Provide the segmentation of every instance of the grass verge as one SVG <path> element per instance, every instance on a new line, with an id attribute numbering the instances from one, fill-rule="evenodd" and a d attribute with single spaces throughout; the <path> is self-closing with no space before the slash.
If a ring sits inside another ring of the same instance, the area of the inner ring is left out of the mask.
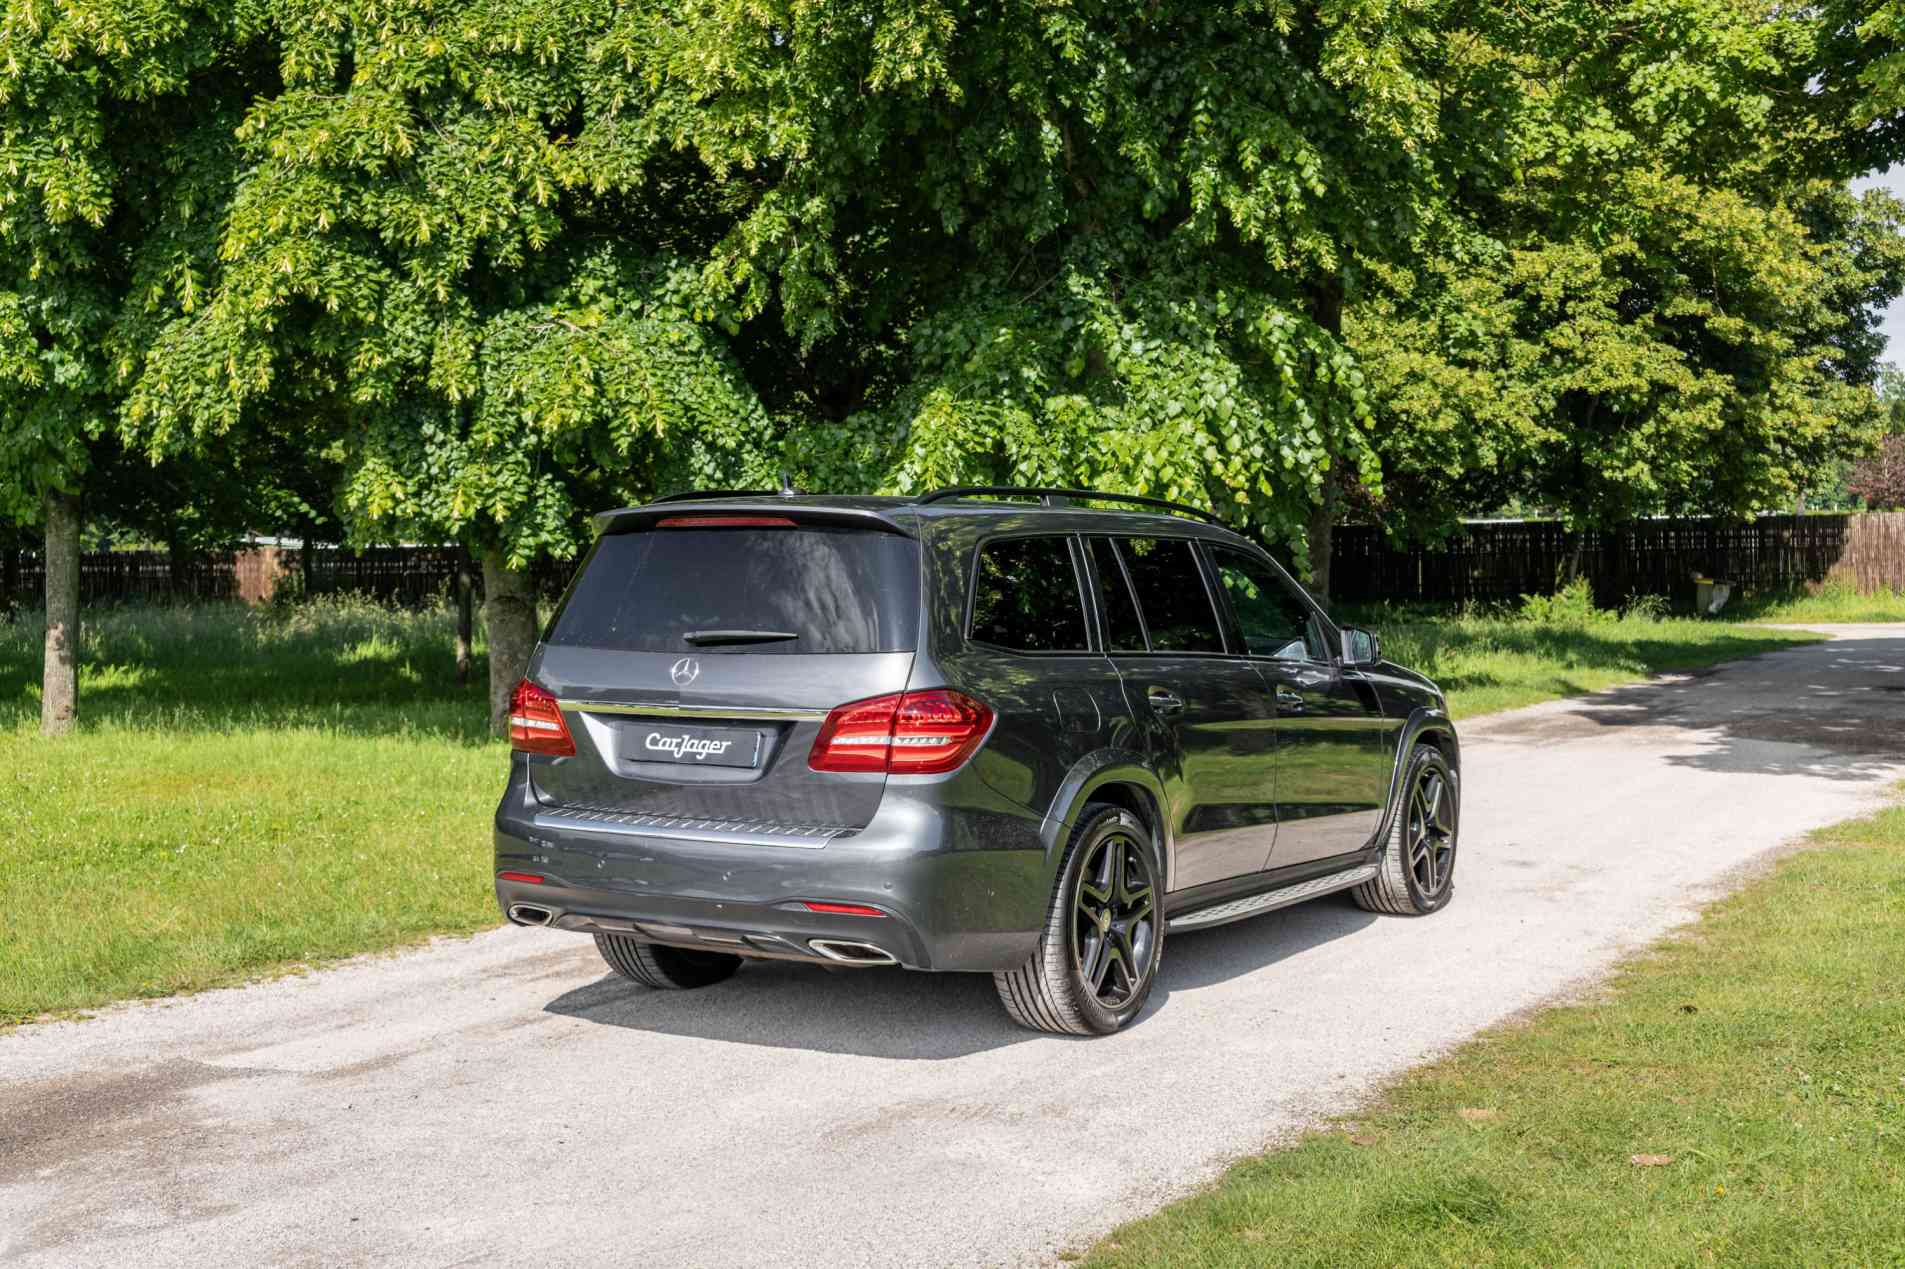
<path id="1" fill-rule="evenodd" d="M 1852 586 L 1836 581 L 1829 581 L 1819 586 L 1795 591 L 1746 597 L 1726 614 L 1740 621 L 1807 623 L 1886 623 L 1905 622 L 1905 592 L 1883 591 L 1872 594 L 1861 594 Z"/>
<path id="2" fill-rule="evenodd" d="M 402 613 L 346 601 L 310 604 L 285 614 L 213 607 L 90 613 L 82 650 L 82 731 L 52 743 L 37 736 L 38 623 L 0 625 L 0 906 L 0 1024 L 125 998 L 191 991 L 272 970 L 487 926 L 497 921 L 488 879 L 488 818 L 507 752 L 485 734 L 484 688 L 455 683 L 448 612 Z"/>
<path id="3" fill-rule="evenodd" d="M 1769 1265 L 1898 1263 L 1905 1247 L 1905 877 L 1905 806 L 1820 833 L 1810 848 L 1712 908 L 1699 923 L 1623 966 L 1602 996 L 1492 1031 L 1445 1059 L 1405 1076 L 1377 1107 L 1279 1152 L 1237 1164 L 1213 1189 L 1115 1231 L 1086 1257 L 1098 1269 L 1140 1265 Z"/>
<path id="4" fill-rule="evenodd" d="M 1825 637 L 1817 634 L 1686 619 L 1598 614 L 1584 621 L 1538 621 L 1510 613 L 1432 614 L 1403 606 L 1371 606 L 1346 613 L 1344 617 L 1375 630 L 1382 639 L 1385 657 L 1429 675 L 1447 692 L 1454 717 L 1461 718 L 1592 692 L 1662 672 L 1691 670 Z"/>

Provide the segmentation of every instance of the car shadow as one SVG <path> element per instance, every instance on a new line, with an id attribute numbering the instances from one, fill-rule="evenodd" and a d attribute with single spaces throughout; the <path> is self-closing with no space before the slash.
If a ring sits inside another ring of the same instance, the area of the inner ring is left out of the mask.
<path id="1" fill-rule="evenodd" d="M 1621 729 L 1671 728 L 1699 734 L 1699 746 L 1663 756 L 1670 765 L 1707 771 L 1767 775 L 1802 775 L 1844 781 L 1874 781 L 1892 778 L 1905 760 L 1905 638 L 1857 637 L 1782 651 L 1674 679 L 1628 685 L 1593 694 L 1564 709 L 1539 711 L 1479 724 L 1472 732 L 1479 738 L 1560 744 Z"/>
<path id="2" fill-rule="evenodd" d="M 742 1044 L 904 1060 L 947 1060 L 1034 1040 L 1068 1039 L 1028 1031 L 1009 1021 L 988 974 L 938 974 L 872 969 L 834 969 L 777 961 L 751 961 L 726 983 L 692 992 L 651 991 L 610 974 L 556 997 L 544 1011 L 604 1026 Z M 1192 991 L 1251 974 L 1365 928 L 1376 919 L 1338 895 L 1211 930 L 1171 935 L 1160 977 L 1142 1014 L 1126 1031 L 1142 1027 L 1168 1006 L 1173 992 Z"/>

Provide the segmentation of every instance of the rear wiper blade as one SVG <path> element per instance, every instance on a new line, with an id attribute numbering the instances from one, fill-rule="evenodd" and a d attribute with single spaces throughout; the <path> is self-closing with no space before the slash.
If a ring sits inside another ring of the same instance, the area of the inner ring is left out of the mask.
<path id="1" fill-rule="evenodd" d="M 716 629 L 687 632 L 683 637 L 686 641 L 696 646 L 706 646 L 726 644 L 765 643 L 797 640 L 800 636 L 795 632 L 737 629 Z"/>

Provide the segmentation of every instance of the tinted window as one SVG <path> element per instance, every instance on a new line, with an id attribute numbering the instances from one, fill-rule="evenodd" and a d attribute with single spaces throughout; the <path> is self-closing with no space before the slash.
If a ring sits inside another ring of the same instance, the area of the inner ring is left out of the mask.
<path id="1" fill-rule="evenodd" d="M 593 551 L 551 628 L 550 643 L 640 651 L 771 654 L 905 652 L 915 647 L 918 601 L 918 546 L 912 539 L 882 532 L 814 527 L 660 528 L 605 536 Z M 747 632 L 794 636 L 753 641 L 710 639 L 711 632 Z"/>
<path id="2" fill-rule="evenodd" d="M 1215 613 L 1190 542 L 1178 539 L 1125 538 L 1119 540 L 1141 606 L 1153 651 L 1222 652 L 1224 648 Z"/>
<path id="3" fill-rule="evenodd" d="M 1106 645 L 1108 651 L 1146 651 L 1146 642 L 1143 627 L 1127 581 L 1119 563 L 1116 549 L 1108 539 L 1091 539 L 1091 549 L 1107 624 Z"/>
<path id="4" fill-rule="evenodd" d="M 1030 652 L 1083 651 L 1088 647 L 1084 617 L 1071 553 L 1064 537 L 1036 537 L 998 540 L 985 544 L 979 554 L 970 628 L 970 638 L 1004 648 Z"/>
<path id="5" fill-rule="evenodd" d="M 1270 566 L 1239 551 L 1219 548 L 1212 551 L 1212 558 L 1242 632 L 1247 649 L 1254 655 L 1296 660 L 1324 660 L 1307 605 Z"/>

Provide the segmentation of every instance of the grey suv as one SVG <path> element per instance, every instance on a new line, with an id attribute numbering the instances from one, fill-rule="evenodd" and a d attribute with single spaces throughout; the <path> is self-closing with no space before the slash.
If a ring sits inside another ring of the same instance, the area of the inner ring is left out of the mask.
<path id="1" fill-rule="evenodd" d="M 1083 1034 L 1113 1032 L 1138 1015 L 1157 976 L 1166 933 L 1207 927 L 1340 890 L 1379 912 L 1425 915 L 1449 902 L 1459 819 L 1458 741 L 1439 690 L 1424 677 L 1385 661 L 1369 632 L 1338 627 L 1264 550 L 1189 507 L 1081 491 L 955 488 L 911 499 L 700 493 L 598 516 L 599 536 L 554 617 L 511 706 L 512 765 L 495 821 L 496 894 L 510 921 L 590 933 L 613 970 L 651 988 L 694 988 L 725 980 L 748 958 L 991 973 L 1007 1012 L 1026 1027 Z"/>

